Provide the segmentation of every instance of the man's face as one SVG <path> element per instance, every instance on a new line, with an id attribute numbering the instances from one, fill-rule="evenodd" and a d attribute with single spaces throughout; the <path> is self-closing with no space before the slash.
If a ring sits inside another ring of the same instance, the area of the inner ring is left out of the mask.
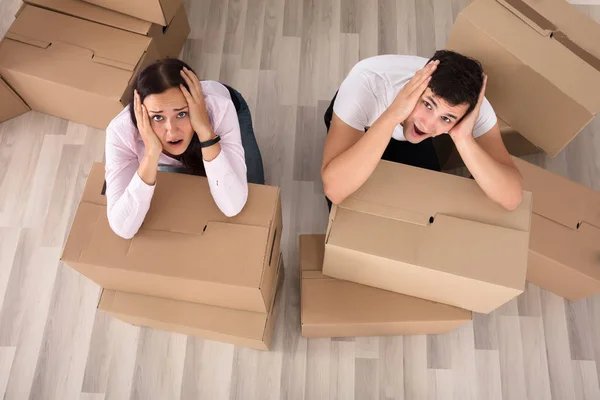
<path id="1" fill-rule="evenodd" d="M 450 105 L 440 97 L 434 95 L 430 88 L 427 88 L 416 105 L 409 117 L 404 121 L 403 125 L 404 135 L 406 140 L 414 144 L 421 142 L 427 138 L 449 132 L 466 113 L 469 108 L 469 104 L 462 104 L 454 106 Z"/>

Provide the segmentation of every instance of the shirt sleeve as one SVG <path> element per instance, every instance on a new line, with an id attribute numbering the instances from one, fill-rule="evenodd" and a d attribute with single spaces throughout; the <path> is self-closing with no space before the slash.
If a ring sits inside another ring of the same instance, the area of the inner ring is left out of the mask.
<path id="1" fill-rule="evenodd" d="M 139 176 L 137 172 L 139 165 L 137 155 L 124 144 L 117 131 L 118 127 L 108 126 L 106 136 L 106 155 L 105 172 L 108 222 L 111 228 L 116 234 L 126 239 L 132 238 L 138 231 L 149 209 L 155 186 L 147 185 Z"/>
<path id="2" fill-rule="evenodd" d="M 369 116 L 374 115 L 376 111 L 376 101 L 375 96 L 369 82 L 369 77 L 362 71 L 351 71 L 350 73 L 342 83 L 339 89 L 334 105 L 334 113 L 344 122 L 355 129 L 362 131 L 369 126 Z"/>
<path id="3" fill-rule="evenodd" d="M 497 118 L 492 106 L 488 100 L 484 97 L 480 110 L 479 115 L 475 123 L 473 131 L 473 137 L 476 138 L 483 135 L 489 131 L 494 127 L 497 122 Z"/>
<path id="4" fill-rule="evenodd" d="M 248 193 L 247 171 L 244 152 L 241 139 L 241 132 L 236 110 L 232 101 L 228 101 L 226 107 L 213 120 L 214 134 L 220 137 L 221 151 L 212 161 L 204 161 L 205 170 L 211 194 L 217 206 L 226 216 L 230 217 L 238 214 L 246 204 Z"/>

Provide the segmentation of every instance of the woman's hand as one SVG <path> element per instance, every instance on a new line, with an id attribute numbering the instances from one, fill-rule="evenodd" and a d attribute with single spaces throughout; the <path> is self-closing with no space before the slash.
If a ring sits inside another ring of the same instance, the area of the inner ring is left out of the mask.
<path id="1" fill-rule="evenodd" d="M 162 153 L 163 149 L 162 143 L 152 128 L 150 119 L 146 107 L 141 103 L 139 94 L 136 89 L 134 92 L 134 110 L 137 123 L 137 127 L 145 146 L 146 153 L 157 157 Z"/>
<path id="2" fill-rule="evenodd" d="M 467 115 L 455 126 L 448 132 L 451 137 L 455 143 L 459 142 L 466 139 L 473 139 L 473 130 L 476 122 L 479 116 L 481 106 L 485 97 L 485 92 L 487 81 L 487 77 L 488 76 L 484 75 L 482 88 L 479 95 L 478 102 L 474 109 Z"/>
<path id="3" fill-rule="evenodd" d="M 415 74 L 410 80 L 400 91 L 393 102 L 388 109 L 387 112 L 391 114 L 398 124 L 403 123 L 411 114 L 420 98 L 427 88 L 432 75 L 439 64 L 439 60 L 436 60 L 429 63 Z"/>
<path id="4" fill-rule="evenodd" d="M 180 72 L 183 78 L 189 87 L 189 91 L 184 85 L 180 85 L 180 88 L 187 102 L 189 109 L 189 113 L 191 121 L 192 127 L 201 141 L 206 141 L 215 137 L 213 130 L 208 117 L 206 106 L 200 81 L 194 73 L 185 67 Z"/>

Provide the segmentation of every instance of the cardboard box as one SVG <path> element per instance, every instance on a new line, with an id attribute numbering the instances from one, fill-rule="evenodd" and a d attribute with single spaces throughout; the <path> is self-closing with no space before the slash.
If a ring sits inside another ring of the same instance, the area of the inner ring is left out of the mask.
<path id="1" fill-rule="evenodd" d="M 159 58 L 151 38 L 116 29 L 33 6 L 24 5 L 0 45 L 0 73 L 31 109 L 98 128 L 104 129 L 129 101 L 131 81 L 140 69 Z"/>
<path id="2" fill-rule="evenodd" d="M 302 337 L 343 337 L 423 334 L 435 334 L 448 332 L 473 318 L 471 312 L 454 307 L 342 280 L 333 279 L 322 274 L 325 245 L 325 235 L 300 235 L 301 313 Z"/>
<path id="3" fill-rule="evenodd" d="M 534 284 L 570 300 L 576 300 L 600 293 L 600 193 L 522 160 L 515 158 L 516 163 L 522 174 L 524 188 L 532 192 L 534 197 L 529 260 L 527 279 Z"/>
<path id="4" fill-rule="evenodd" d="M 125 1 L 121 0 L 83 0 L 83 1 L 138 18 L 142 20 L 153 22 L 160 25 L 165 26 L 169 24 L 176 13 L 182 5 L 180 0 L 129 0 Z"/>
<path id="5" fill-rule="evenodd" d="M 0 123 L 29 111 L 29 108 L 23 101 L 0 76 Z"/>
<path id="6" fill-rule="evenodd" d="M 170 24 L 166 27 L 143 20 L 79 0 L 25 0 L 26 3 L 62 13 L 68 15 L 146 36 L 153 38 L 155 45 L 158 50 L 160 58 L 168 57 L 173 58 L 178 57 L 189 34 L 190 29 L 185 9 L 182 5 L 176 12 Z"/>
<path id="7" fill-rule="evenodd" d="M 600 26 L 564 0 L 474 0 L 460 12 L 448 40 L 447 48 L 478 59 L 489 77 L 486 95 L 500 117 L 531 142 L 554 157 L 600 112 Z"/>
<path id="8" fill-rule="evenodd" d="M 508 211 L 490 200 L 473 180 L 452 175 L 385 161 L 381 161 L 365 184 L 331 211 L 327 235 L 323 273 L 329 276 L 487 314 L 522 293 L 525 285 L 532 201 L 530 192 L 524 192 L 522 204 L 514 211 Z"/>
<path id="9" fill-rule="evenodd" d="M 498 119 L 499 128 L 502 136 L 502 139 L 509 153 L 516 156 L 524 156 L 538 153 L 542 151 L 535 146 L 502 120 Z M 464 163 L 453 142 L 449 135 L 438 135 L 433 141 L 442 170 L 450 170 L 461 167 L 464 167 Z"/>
<path id="10" fill-rule="evenodd" d="M 233 218 L 224 216 L 213 201 L 206 178 L 176 173 L 158 172 L 157 182 L 150 209 L 139 231 L 133 239 L 127 240 L 116 235 L 109 226 L 103 189 L 105 172 L 103 164 L 94 164 L 89 176 L 62 255 L 63 261 L 104 288 L 127 292 L 257 312 L 268 312 L 275 284 L 276 269 L 282 230 L 280 191 L 278 187 L 250 184 L 248 200 L 243 210 Z"/>
<path id="11" fill-rule="evenodd" d="M 281 283 L 284 278 L 284 262 L 280 261 L 276 290 L 272 294 L 270 313 L 259 313 L 160 298 L 104 289 L 99 302 L 98 309 L 106 312 L 121 320 L 135 325 L 165 330 L 212 340 L 230 343 L 259 350 L 270 350 L 277 313 L 277 293 L 281 292 Z"/>

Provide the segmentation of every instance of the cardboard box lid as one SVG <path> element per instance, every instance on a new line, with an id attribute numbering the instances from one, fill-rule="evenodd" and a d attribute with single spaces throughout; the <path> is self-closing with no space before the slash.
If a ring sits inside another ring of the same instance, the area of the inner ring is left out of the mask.
<path id="1" fill-rule="evenodd" d="M 150 21 L 164 26 L 168 25 L 181 5 L 180 0 L 129 0 L 125 1 L 121 0 L 82 0 L 85 2 L 97 5 L 107 9 L 117 11 L 127 15 L 135 16 L 143 20 Z"/>
<path id="2" fill-rule="evenodd" d="M 300 263 L 303 294 L 302 299 L 302 323 L 307 324 L 357 324 L 395 322 L 404 321 L 443 321 L 462 320 L 467 321 L 471 319 L 471 312 L 455 307 L 358 284 L 328 277 L 321 273 L 323 264 L 325 245 L 325 235 L 300 235 Z"/>
<path id="3" fill-rule="evenodd" d="M 573 230 L 577 230 L 582 224 L 586 223 L 600 229 L 600 193 L 580 184 L 576 183 L 519 158 L 513 158 L 523 177 L 523 187 L 534 194 L 533 212 Z"/>
<path id="4" fill-rule="evenodd" d="M 25 3 L 34 5 L 59 12 L 76 17 L 110 26 L 128 31 L 145 35 L 149 33 L 153 25 L 151 22 L 143 20 L 111 10 L 80 0 L 24 0 Z"/>
<path id="5" fill-rule="evenodd" d="M 524 191 L 522 204 L 514 211 L 508 211 L 490 200 L 473 180 L 391 162 L 381 161 L 371 176 L 361 188 L 332 210 L 328 231 L 327 245 L 411 265 L 417 265 L 443 272 L 522 290 L 522 249 L 526 254 L 529 237 L 532 201 L 531 193 Z"/>
<path id="6" fill-rule="evenodd" d="M 112 98 L 121 99 L 134 71 L 151 43 L 151 38 L 32 6 L 25 5 L 20 12 L 7 33 L 6 38 L 0 46 L 0 70 L 12 70 L 22 74 L 31 75 L 37 78 L 50 80 L 54 82 Z"/>
<path id="7" fill-rule="evenodd" d="M 130 240 L 121 239 L 112 231 L 108 223 L 106 207 L 102 192 L 104 185 L 104 165 L 97 163 L 92 168 L 63 253 L 62 261 L 162 275 L 247 287 L 259 288 L 265 260 L 270 260 L 272 243 L 268 242 L 279 202 L 279 187 L 249 184 L 249 196 L 245 207 L 237 216 L 229 218 L 222 214 L 212 199 L 206 178 L 182 174 L 159 172 L 151 206 L 142 226 L 134 238 Z"/>
<path id="8" fill-rule="evenodd" d="M 7 120 L 22 114 L 30 110 L 26 103 L 20 98 L 0 76 L 0 122 L 3 122 Z"/>

